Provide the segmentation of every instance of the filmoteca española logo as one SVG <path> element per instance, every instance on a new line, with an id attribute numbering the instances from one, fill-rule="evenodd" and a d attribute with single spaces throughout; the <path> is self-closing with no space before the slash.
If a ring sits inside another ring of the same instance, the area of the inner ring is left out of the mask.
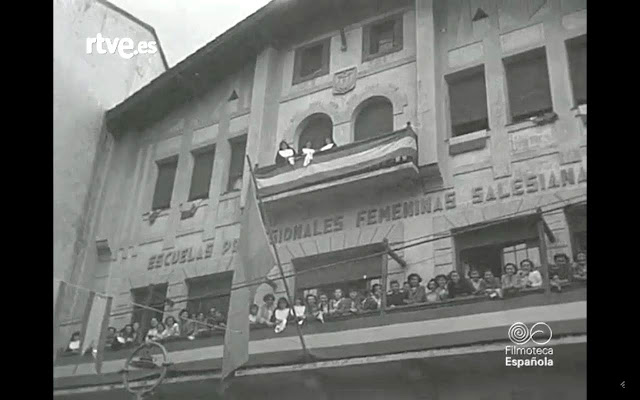
<path id="1" fill-rule="evenodd" d="M 519 368 L 523 367 L 546 366 L 553 366 L 553 348 L 549 347 L 542 347 L 549 343 L 552 337 L 552 331 L 548 324 L 542 322 L 538 322 L 529 327 L 521 322 L 516 322 L 508 329 L 508 335 L 514 346 L 506 346 L 505 351 L 505 365 Z M 524 346 L 532 342 L 535 346 Z"/>
<path id="2" fill-rule="evenodd" d="M 545 322 L 539 322 L 531 326 L 530 330 L 523 322 L 516 322 L 509 328 L 508 335 L 510 340 L 517 345 L 525 345 L 530 341 L 540 346 L 547 344 L 552 339 L 552 330 Z"/>

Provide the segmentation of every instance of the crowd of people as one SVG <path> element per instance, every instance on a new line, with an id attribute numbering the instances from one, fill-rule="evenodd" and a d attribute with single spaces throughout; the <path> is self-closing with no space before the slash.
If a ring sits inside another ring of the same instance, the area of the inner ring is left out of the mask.
<path id="1" fill-rule="evenodd" d="M 524 289 L 541 288 L 545 279 L 539 269 L 531 260 L 526 259 L 517 264 L 505 263 L 502 276 L 496 277 L 488 268 L 482 275 L 478 269 L 470 269 L 466 279 L 457 270 L 445 275 L 438 275 L 423 285 L 421 275 L 414 273 L 410 274 L 401 288 L 398 280 L 390 280 L 385 304 L 389 308 L 424 303 L 431 303 L 468 296 L 485 296 L 492 299 L 499 299 L 513 295 Z M 356 288 L 349 289 L 346 297 L 341 288 L 337 288 L 331 293 L 308 294 L 303 298 L 295 298 L 293 307 L 284 296 L 277 300 L 273 294 L 265 294 L 262 305 L 251 304 L 249 308 L 249 323 L 252 328 L 263 327 L 273 328 L 276 333 L 282 332 L 289 323 L 303 324 L 314 321 L 324 322 L 326 318 L 349 315 L 378 310 L 382 307 L 383 293 L 381 285 L 376 283 L 367 291 L 363 292 Z M 152 317 L 149 329 L 143 332 L 138 322 L 126 325 L 118 331 L 113 327 L 109 327 L 106 346 L 114 350 L 136 346 L 146 341 L 166 341 L 210 336 L 216 333 L 223 333 L 226 327 L 226 316 L 213 306 L 206 316 L 202 311 L 191 315 L 187 309 L 181 310 L 177 320 L 172 316 L 167 316 L 163 322 Z M 549 265 L 549 283 L 552 291 L 560 291 L 572 282 L 587 281 L 587 258 L 585 252 L 578 252 L 572 265 L 567 254 L 562 253 L 554 255 L 554 263 Z M 69 353 L 79 353 L 81 340 L 79 332 L 74 332 L 65 351 Z"/>
<path id="2" fill-rule="evenodd" d="M 486 269 L 482 275 L 478 269 L 471 268 L 466 279 L 457 271 L 453 271 L 446 275 L 438 275 L 423 285 L 421 275 L 414 273 L 409 275 L 402 288 L 397 280 L 390 281 L 390 289 L 386 295 L 386 306 L 390 308 L 421 303 L 430 303 L 468 296 L 486 296 L 492 299 L 499 299 L 513 295 L 522 290 L 539 288 L 543 286 L 543 276 L 539 269 L 530 259 L 521 260 L 519 267 L 513 263 L 504 264 L 504 273 L 497 278 L 491 270 Z M 261 326 L 272 327 L 278 333 L 285 329 L 288 323 L 303 324 L 308 321 L 317 321 L 324 322 L 325 318 L 354 314 L 375 310 L 382 307 L 382 289 L 380 284 L 374 284 L 369 291 L 362 292 L 356 288 L 351 288 L 346 297 L 341 288 L 337 288 L 331 293 L 308 294 L 303 298 L 296 298 L 293 308 L 285 297 L 280 297 L 276 303 L 274 294 L 265 295 L 261 306 L 252 303 L 249 310 L 249 323 L 255 327 Z M 549 265 L 549 282 L 552 291 L 560 291 L 572 281 L 587 281 L 587 261 L 585 252 L 579 252 L 575 258 L 575 262 L 572 266 L 568 256 L 562 253 L 554 255 L 554 264 Z"/>

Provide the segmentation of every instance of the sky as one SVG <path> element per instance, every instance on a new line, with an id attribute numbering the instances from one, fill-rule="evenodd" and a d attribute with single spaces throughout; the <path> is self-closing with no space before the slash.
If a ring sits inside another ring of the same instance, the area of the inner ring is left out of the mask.
<path id="1" fill-rule="evenodd" d="M 211 41 L 218 36 L 269 2 L 269 0 L 110 0 L 111 2 L 148 24 L 154 27 L 158 36 L 168 62 L 171 67 Z"/>

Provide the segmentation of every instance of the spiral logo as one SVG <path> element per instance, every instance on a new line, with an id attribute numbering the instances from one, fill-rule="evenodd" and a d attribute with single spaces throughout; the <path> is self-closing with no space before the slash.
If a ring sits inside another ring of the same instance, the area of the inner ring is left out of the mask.
<path id="1" fill-rule="evenodd" d="M 509 338 L 515 345 L 523 345 L 531 341 L 540 346 L 545 345 L 552 339 L 552 330 L 545 322 L 539 322 L 533 325 L 530 330 L 523 322 L 516 322 L 509 328 L 508 333 Z"/>
<path id="2" fill-rule="evenodd" d="M 522 345 L 527 343 L 530 339 L 529 330 L 525 324 L 520 322 L 515 322 L 509 329 L 508 334 L 509 338 L 514 344 L 518 345 Z"/>

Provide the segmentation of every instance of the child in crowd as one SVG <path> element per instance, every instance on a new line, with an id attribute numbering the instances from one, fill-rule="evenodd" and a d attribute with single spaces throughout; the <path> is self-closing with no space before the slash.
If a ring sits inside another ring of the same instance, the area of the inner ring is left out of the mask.
<path id="1" fill-rule="evenodd" d="M 520 275 L 517 274 L 517 268 L 515 264 L 511 263 L 507 263 L 504 267 L 505 273 L 502 275 L 501 280 L 502 285 L 503 295 L 512 295 L 518 292 L 522 286 Z"/>
<path id="2" fill-rule="evenodd" d="M 426 301 L 426 292 L 424 287 L 420 285 L 422 278 L 417 273 L 411 273 L 408 278 L 409 289 L 406 297 L 404 300 L 404 304 L 413 304 L 422 303 Z"/>
<path id="3" fill-rule="evenodd" d="M 435 290 L 438 294 L 440 298 L 440 300 L 445 300 L 449 298 L 449 295 L 447 285 L 447 277 L 444 275 L 440 274 L 435 277 L 435 280 L 437 284 L 437 288 Z"/>
<path id="4" fill-rule="evenodd" d="M 471 284 L 467 279 L 461 277 L 457 271 L 451 271 L 449 275 L 448 292 L 451 298 L 466 296 L 472 295 L 475 291 L 475 290 Z"/>
<path id="5" fill-rule="evenodd" d="M 182 309 L 179 314 L 179 318 L 180 334 L 181 337 L 192 337 L 195 332 L 195 322 L 190 320 L 190 316 L 188 310 Z"/>
<path id="6" fill-rule="evenodd" d="M 382 292 L 380 284 L 374 284 L 369 295 L 365 300 L 363 304 L 363 310 L 376 310 L 382 308 Z"/>
<path id="7" fill-rule="evenodd" d="M 266 325 L 271 327 L 275 325 L 271 322 L 274 311 L 276 307 L 275 304 L 275 296 L 270 293 L 263 296 L 263 300 L 264 304 L 260 306 L 258 317 L 258 322 Z"/>
<path id="8" fill-rule="evenodd" d="M 258 318 L 259 306 L 254 303 L 250 305 L 249 310 L 249 317 L 248 315 L 250 326 L 255 326 L 259 325 L 259 316 Z"/>
<path id="9" fill-rule="evenodd" d="M 387 306 L 394 307 L 404 305 L 404 299 L 406 294 L 400 288 L 400 283 L 396 280 L 392 280 L 390 283 L 390 291 L 387 292 Z"/>
<path id="10" fill-rule="evenodd" d="M 569 259 L 567 255 L 563 253 L 559 253 L 554 255 L 554 264 L 549 265 L 549 276 L 551 289 L 554 290 L 561 291 L 563 287 L 568 285 L 570 278 L 569 263 Z"/>
<path id="11" fill-rule="evenodd" d="M 175 320 L 173 316 L 168 316 L 165 320 L 165 326 L 166 328 L 163 335 L 165 339 L 170 338 L 176 338 L 180 337 L 180 326 Z"/>
<path id="12" fill-rule="evenodd" d="M 299 325 L 301 325 L 305 322 L 306 316 L 306 307 L 303 303 L 302 299 L 297 297 L 294 301 L 294 305 L 293 309 L 295 313 L 295 316 Z"/>
<path id="13" fill-rule="evenodd" d="M 318 304 L 318 300 L 316 296 L 312 294 L 308 294 L 306 297 L 306 306 L 305 310 L 306 312 L 307 320 L 312 321 L 316 319 L 324 323 L 324 316 L 325 312 L 322 308 L 320 304 Z M 328 302 L 327 305 L 328 308 Z"/>
<path id="14" fill-rule="evenodd" d="M 357 289 L 353 288 L 351 288 L 349 292 L 349 299 L 348 311 L 355 314 L 361 312 L 362 310 L 362 300 L 359 293 Z"/>
<path id="15" fill-rule="evenodd" d="M 65 352 L 70 353 L 79 353 L 80 351 L 81 337 L 80 331 L 75 331 L 72 335 L 68 344 L 65 350 Z"/>
<path id="16" fill-rule="evenodd" d="M 440 295 L 436 292 L 437 287 L 437 283 L 436 283 L 435 279 L 431 279 L 427 284 L 426 299 L 427 302 L 435 302 L 440 301 Z"/>
<path id="17" fill-rule="evenodd" d="M 289 304 L 286 298 L 282 297 L 278 299 L 277 306 L 272 316 L 271 321 L 275 326 L 274 331 L 278 333 L 282 332 L 286 327 L 288 321 L 294 318 Z"/>
<path id="18" fill-rule="evenodd" d="M 158 321 L 154 316 L 150 321 L 150 328 L 147 333 L 146 336 L 146 340 L 149 341 L 154 341 L 159 340 L 164 329 L 162 330 L 159 329 L 159 325 Z"/>
<path id="19" fill-rule="evenodd" d="M 541 287 L 543 282 L 542 277 L 540 273 L 535 267 L 532 261 L 528 259 L 520 261 L 520 269 L 519 273 L 521 281 L 522 286 L 528 288 L 536 288 Z"/>
<path id="20" fill-rule="evenodd" d="M 575 262 L 573 268 L 573 278 L 577 281 L 587 281 L 587 254 L 583 251 L 579 251 L 574 258 Z"/>
<path id="21" fill-rule="evenodd" d="M 502 293 L 501 283 L 499 279 L 494 276 L 492 270 L 486 270 L 484 273 L 484 294 L 485 294 L 492 299 L 502 298 L 503 294 Z"/>
<path id="22" fill-rule="evenodd" d="M 330 307 L 330 313 L 337 315 L 341 315 L 349 312 L 350 306 L 351 306 L 349 297 L 344 299 L 342 289 L 338 288 L 334 290 L 334 297 L 329 303 Z"/>
<path id="23" fill-rule="evenodd" d="M 472 286 L 474 290 L 473 294 L 475 295 L 479 295 L 484 294 L 485 286 L 484 280 L 481 279 L 481 276 L 478 270 L 474 268 L 472 268 L 469 272 L 469 281 Z"/>

